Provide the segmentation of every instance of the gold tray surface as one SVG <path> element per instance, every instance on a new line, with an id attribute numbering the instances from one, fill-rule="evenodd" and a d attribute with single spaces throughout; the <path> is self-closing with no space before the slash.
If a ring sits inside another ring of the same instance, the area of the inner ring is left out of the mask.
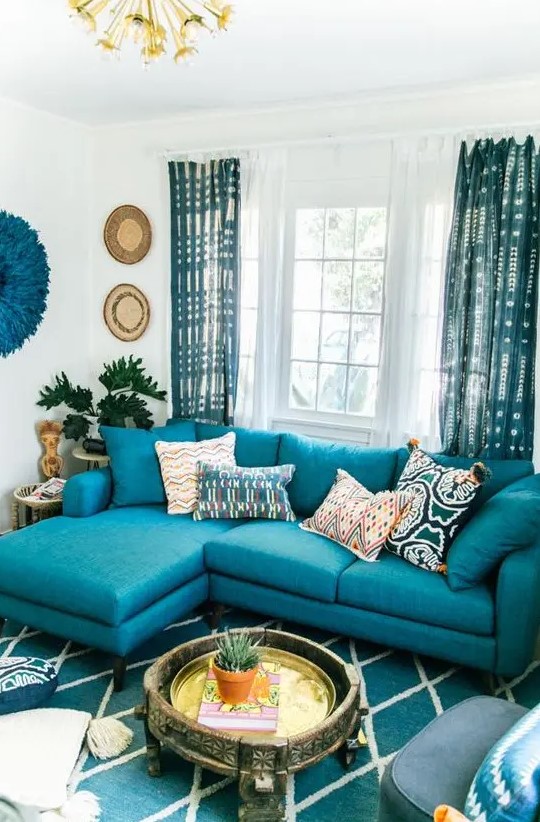
<path id="1" fill-rule="evenodd" d="M 324 721 L 334 708 L 336 697 L 335 687 L 330 678 L 323 670 L 310 661 L 287 651 L 266 647 L 262 649 L 261 660 L 264 669 L 281 672 L 278 728 L 275 733 L 249 733 L 252 737 L 273 739 L 277 737 L 289 737 L 311 730 Z M 170 691 L 170 700 L 173 708 L 192 721 L 197 721 L 208 669 L 215 653 L 209 653 L 190 662 L 177 673 L 171 684 Z M 239 736 L 238 731 L 219 731 L 232 736 Z"/>

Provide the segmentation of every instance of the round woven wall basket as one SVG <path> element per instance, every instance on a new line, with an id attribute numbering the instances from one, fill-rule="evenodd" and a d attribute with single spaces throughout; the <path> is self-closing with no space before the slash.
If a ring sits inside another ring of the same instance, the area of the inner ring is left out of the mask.
<path id="1" fill-rule="evenodd" d="M 104 228 L 104 242 L 111 256 L 118 261 L 125 264 L 134 264 L 142 260 L 147 254 L 151 246 L 152 238 L 151 226 L 148 218 L 142 210 L 132 205 L 122 205 L 117 208 L 109 215 Z"/>
<path id="2" fill-rule="evenodd" d="M 142 291 L 132 284 L 121 284 L 113 288 L 106 297 L 103 310 L 104 320 L 111 333 L 120 340 L 128 342 L 139 339 L 144 333 L 149 324 L 150 310 L 148 299 Z"/>

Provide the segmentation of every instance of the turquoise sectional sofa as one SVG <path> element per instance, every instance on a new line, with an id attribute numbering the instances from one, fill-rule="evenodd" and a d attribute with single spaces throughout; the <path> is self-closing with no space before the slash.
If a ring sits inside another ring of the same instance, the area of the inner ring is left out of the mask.
<path id="1" fill-rule="evenodd" d="M 117 657 L 115 686 L 121 688 L 125 656 L 142 642 L 208 600 L 432 656 L 506 676 L 520 675 L 532 658 L 540 620 L 540 524 L 536 539 L 511 551 L 486 581 L 464 590 L 452 591 L 445 576 L 417 568 L 384 551 L 379 563 L 360 562 L 345 548 L 287 522 L 211 520 L 195 522 L 189 517 L 167 515 L 165 504 L 111 507 L 113 484 L 109 468 L 73 476 L 65 486 L 64 515 L 0 538 L 0 616 L 110 652 Z M 311 515 L 329 491 L 338 468 L 344 468 L 373 492 L 394 487 L 408 456 L 406 450 L 380 450 L 332 444 L 290 434 L 237 429 L 236 457 L 239 465 L 253 466 L 291 463 L 297 466 L 288 494 L 299 519 Z M 538 502 L 540 478 L 527 461 L 489 462 L 493 475 L 477 497 L 476 510 L 498 493 L 504 513 L 504 489 L 515 483 Z M 231 428 L 190 423 L 191 437 L 199 440 L 220 436 Z M 141 484 L 152 468 L 153 448 L 145 465 L 140 461 L 132 470 L 141 472 Z M 469 466 L 473 460 L 436 456 L 443 464 Z M 515 503 L 508 515 L 516 521 Z"/>

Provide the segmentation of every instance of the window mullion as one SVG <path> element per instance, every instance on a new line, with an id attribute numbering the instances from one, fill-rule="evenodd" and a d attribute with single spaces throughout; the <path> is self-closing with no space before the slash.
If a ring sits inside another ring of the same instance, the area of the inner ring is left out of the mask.
<path id="1" fill-rule="evenodd" d="M 321 361 L 322 330 L 323 310 L 323 301 L 325 274 L 326 233 L 327 209 L 324 209 L 323 230 L 322 257 L 321 264 L 320 298 L 319 321 L 319 329 L 317 355 L 316 383 L 315 404 L 315 410 L 319 411 L 319 385 Z"/>

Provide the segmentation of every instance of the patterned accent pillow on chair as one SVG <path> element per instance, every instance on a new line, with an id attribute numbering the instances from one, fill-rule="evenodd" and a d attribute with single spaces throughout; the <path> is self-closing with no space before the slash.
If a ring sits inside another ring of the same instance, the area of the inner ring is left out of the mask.
<path id="1" fill-rule="evenodd" d="M 376 560 L 389 534 L 410 501 L 410 493 L 385 491 L 374 494 L 368 491 L 363 485 L 342 469 L 338 469 L 335 482 L 324 501 L 311 517 L 300 524 L 301 528 L 327 537 L 352 551 L 357 557 L 369 561 Z"/>
<path id="2" fill-rule="evenodd" d="M 196 510 L 199 495 L 198 464 L 202 461 L 213 464 L 225 463 L 235 465 L 235 448 L 236 436 L 233 431 L 221 437 L 197 442 L 170 442 L 158 441 L 155 446 L 159 460 L 162 477 L 168 502 L 168 514 L 189 514 Z"/>
<path id="3" fill-rule="evenodd" d="M 483 482 L 490 475 L 483 463 L 476 463 L 469 469 L 445 467 L 437 463 L 427 454 L 414 444 L 408 461 L 397 483 L 396 490 L 410 492 L 411 502 L 390 535 L 385 547 L 389 551 L 422 568 L 433 571 L 444 571 L 446 554 Z"/>
<path id="4" fill-rule="evenodd" d="M 472 822 L 537 822 L 540 811 L 540 704 L 515 724 L 491 749 L 476 774 L 468 794 L 465 807 L 465 815 Z"/>
<path id="5" fill-rule="evenodd" d="M 249 468 L 232 465 L 209 465 L 202 462 L 199 466 L 199 499 L 197 509 L 192 517 L 196 520 L 215 518 L 235 519 L 244 518 L 259 518 L 294 521 L 296 517 L 290 505 L 286 487 L 291 480 L 295 470 L 295 465 Z"/>
<path id="6" fill-rule="evenodd" d="M 27 657 L 1 657 L 0 662 L 0 715 L 38 707 L 53 694 L 57 686 L 57 675 L 55 667 L 50 663 L 43 659 Z"/>

